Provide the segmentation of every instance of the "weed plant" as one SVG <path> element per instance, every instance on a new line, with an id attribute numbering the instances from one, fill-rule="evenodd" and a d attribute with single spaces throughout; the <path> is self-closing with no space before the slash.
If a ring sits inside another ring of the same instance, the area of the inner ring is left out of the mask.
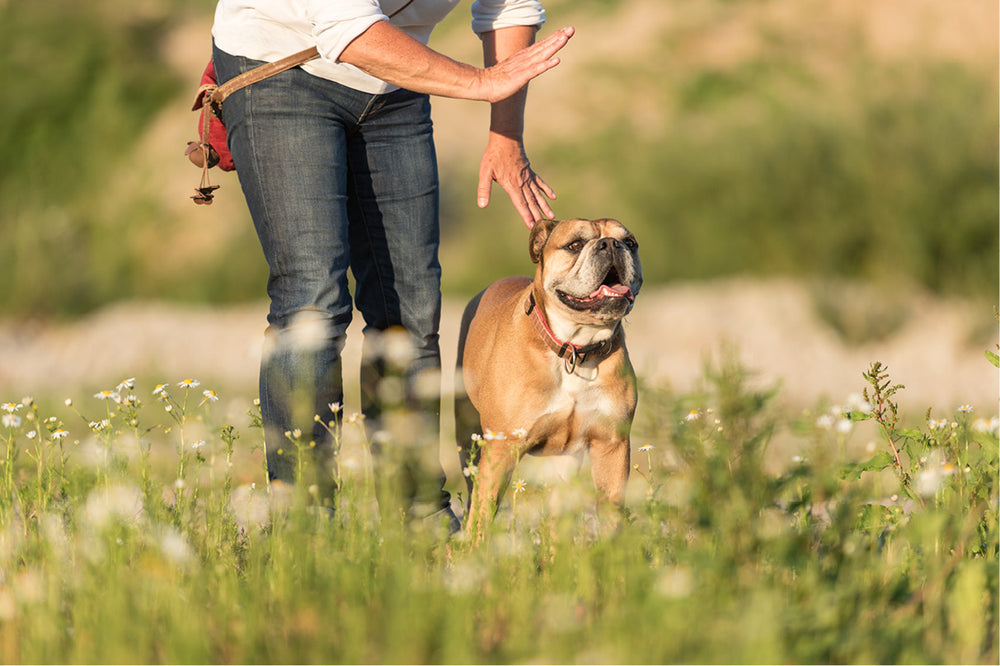
<path id="1" fill-rule="evenodd" d="M 481 544 L 373 512 L 373 471 L 341 459 L 332 464 L 339 491 L 334 513 L 310 508 L 312 488 L 269 486 L 261 463 L 257 408 L 248 405 L 252 424 L 241 431 L 219 419 L 215 393 L 190 380 L 151 388 L 131 379 L 90 398 L 47 407 L 29 398 L 0 405 L 0 660 L 7 663 L 521 663 L 780 663 L 996 663 L 998 656 L 998 420 L 967 405 L 914 420 L 898 413 L 895 397 L 902 389 L 877 362 L 859 376 L 859 393 L 840 406 L 824 406 L 791 416 L 780 413 L 773 389 L 759 389 L 740 365 L 726 361 L 706 370 L 704 391 L 683 396 L 650 386 L 642 393 L 645 416 L 636 424 L 628 517 L 616 531 L 606 529 L 587 481 L 528 482 L 519 471 L 487 539 Z M 350 416 L 331 425 L 339 446 L 362 421 Z M 794 456 L 772 450 L 777 434 L 795 441 Z"/>

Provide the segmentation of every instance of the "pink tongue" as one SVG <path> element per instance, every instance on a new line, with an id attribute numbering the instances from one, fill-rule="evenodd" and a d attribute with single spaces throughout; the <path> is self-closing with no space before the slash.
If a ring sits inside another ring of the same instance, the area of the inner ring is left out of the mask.
<path id="1" fill-rule="evenodd" d="M 627 286 L 620 284 L 612 286 L 606 285 L 602 285 L 587 298 L 592 299 L 602 297 L 629 297 L 631 294 L 630 290 Z"/>

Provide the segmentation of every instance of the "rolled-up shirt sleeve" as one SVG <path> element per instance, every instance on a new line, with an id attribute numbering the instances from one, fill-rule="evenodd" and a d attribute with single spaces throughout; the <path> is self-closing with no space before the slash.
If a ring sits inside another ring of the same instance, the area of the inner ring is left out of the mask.
<path id="1" fill-rule="evenodd" d="M 308 18 L 312 24 L 312 33 L 321 56 L 329 61 L 336 62 L 344 49 L 356 38 L 377 22 L 388 20 L 377 0 L 308 0 L 307 5 Z"/>
<path id="2" fill-rule="evenodd" d="M 472 6 L 472 30 L 478 34 L 505 27 L 520 26 L 533 26 L 540 27 L 545 21 L 545 12 L 540 0 L 476 0 Z"/>

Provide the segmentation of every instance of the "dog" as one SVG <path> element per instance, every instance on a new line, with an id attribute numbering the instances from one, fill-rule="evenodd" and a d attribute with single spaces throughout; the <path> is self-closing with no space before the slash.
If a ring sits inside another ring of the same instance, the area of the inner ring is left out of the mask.
<path id="1" fill-rule="evenodd" d="M 637 402 L 636 378 L 627 353 L 622 320 L 632 309 L 643 280 L 636 238 L 628 229 L 615 219 L 542 220 L 534 225 L 529 236 L 529 254 L 536 267 L 534 277 L 508 277 L 495 282 L 471 300 L 463 314 L 458 344 L 456 378 L 456 436 L 469 490 L 466 528 L 481 537 L 483 527 L 492 520 L 517 462 L 522 455 L 578 455 L 587 450 L 591 458 L 593 481 L 603 500 L 621 509 L 630 469 L 630 431 Z"/>

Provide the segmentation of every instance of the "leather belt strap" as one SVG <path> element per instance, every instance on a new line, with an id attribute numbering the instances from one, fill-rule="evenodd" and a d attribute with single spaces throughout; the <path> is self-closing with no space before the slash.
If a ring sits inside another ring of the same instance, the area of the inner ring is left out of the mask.
<path id="1" fill-rule="evenodd" d="M 217 117 L 221 118 L 221 105 L 229 95 L 247 86 L 302 64 L 318 57 L 319 53 L 316 45 L 309 48 L 285 57 L 279 60 L 261 65 L 236 76 L 210 91 L 206 89 L 207 99 Z"/>
<path id="2" fill-rule="evenodd" d="M 245 87 L 319 57 L 317 46 L 313 46 L 275 61 L 267 63 L 236 76 L 219 86 L 203 86 L 202 90 L 205 94 L 205 98 L 212 108 L 216 116 L 221 120 L 221 105 L 229 95 Z M 394 17 L 412 4 L 414 0 L 409 0 L 396 10 L 388 15 L 390 19 Z"/>
<path id="3" fill-rule="evenodd" d="M 193 110 L 197 110 L 207 105 L 215 117 L 222 121 L 222 104 L 229 95 L 245 87 L 302 64 L 319 56 L 318 49 L 314 46 L 270 63 L 266 63 L 234 77 L 221 85 L 205 84 L 199 88 Z M 211 119 L 209 113 L 202 112 L 201 141 L 199 148 L 192 146 L 188 151 L 201 149 L 202 173 L 200 187 L 196 189 L 197 193 L 193 198 L 197 204 L 212 204 L 213 193 L 219 186 L 210 184 L 209 168 L 215 163 L 211 161 L 209 136 Z"/>
<path id="4" fill-rule="evenodd" d="M 207 84 L 200 87 L 192 110 L 197 110 L 207 103 L 215 117 L 223 121 L 222 104 L 229 95 L 245 87 L 319 57 L 318 47 L 313 46 L 270 63 L 266 63 L 232 78 L 221 85 Z M 213 193 L 219 186 L 211 184 L 209 175 L 210 161 L 210 151 L 209 136 L 210 116 L 206 113 L 202 113 L 201 146 L 189 148 L 188 152 L 200 149 L 202 160 L 202 175 L 200 187 L 195 189 L 198 193 L 193 198 L 197 204 L 212 204 Z M 389 20 L 412 4 L 415 0 L 408 0 L 388 16 Z"/>

